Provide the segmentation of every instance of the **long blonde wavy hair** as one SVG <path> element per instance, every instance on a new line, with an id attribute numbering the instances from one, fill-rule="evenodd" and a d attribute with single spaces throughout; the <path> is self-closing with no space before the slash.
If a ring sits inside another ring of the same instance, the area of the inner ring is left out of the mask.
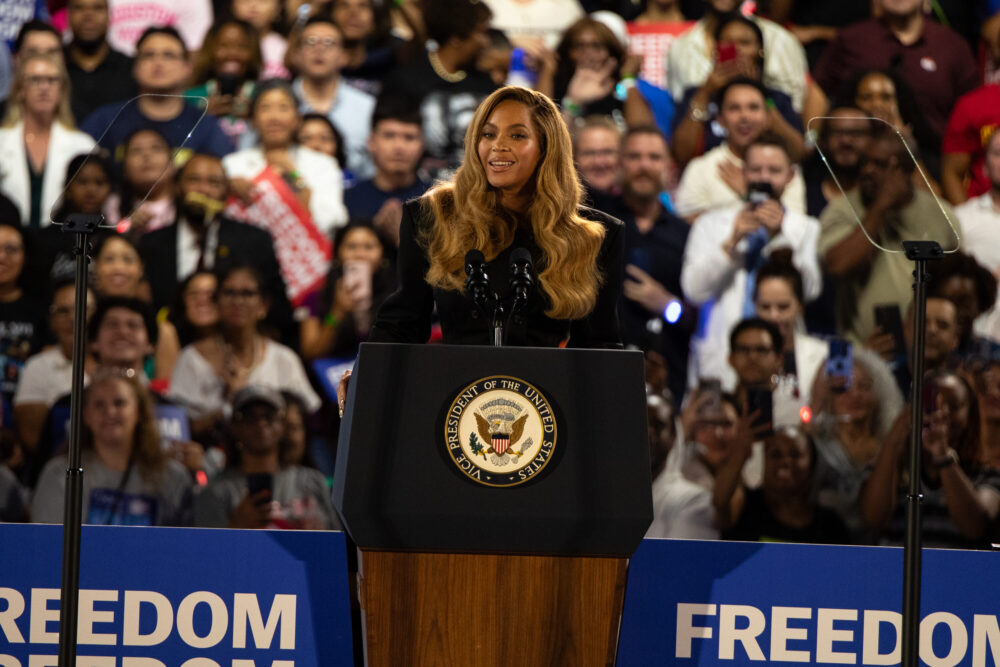
<path id="1" fill-rule="evenodd" d="M 72 130 L 76 127 L 70 104 L 71 90 L 70 78 L 62 60 L 59 56 L 38 53 L 29 55 L 19 60 L 9 94 L 7 110 L 0 127 L 13 127 L 23 120 L 24 116 L 23 100 L 24 90 L 26 85 L 25 74 L 26 69 L 29 64 L 36 61 L 42 61 L 54 66 L 59 70 L 60 88 L 60 97 L 55 115 L 55 120 L 67 128 Z"/>
<path id="2" fill-rule="evenodd" d="M 542 255 L 536 269 L 539 281 L 551 304 L 545 314 L 555 319 L 575 319 L 583 317 L 593 309 L 603 278 L 596 261 L 606 232 L 602 224 L 582 218 L 578 213 L 582 190 L 573 162 L 570 134 L 556 106 L 543 94 L 517 86 L 507 86 L 496 91 L 481 103 L 467 129 L 464 144 L 464 161 L 451 182 L 438 183 L 422 200 L 433 214 L 435 224 L 419 239 L 427 252 L 430 266 L 426 280 L 431 286 L 458 291 L 464 290 L 464 256 L 469 249 L 479 249 L 489 261 L 512 243 L 517 226 L 516 217 L 500 205 L 500 191 L 490 185 L 478 154 L 478 146 L 483 127 L 496 107 L 504 101 L 515 101 L 528 107 L 539 139 L 540 157 L 535 173 L 534 194 L 527 215 Z"/>

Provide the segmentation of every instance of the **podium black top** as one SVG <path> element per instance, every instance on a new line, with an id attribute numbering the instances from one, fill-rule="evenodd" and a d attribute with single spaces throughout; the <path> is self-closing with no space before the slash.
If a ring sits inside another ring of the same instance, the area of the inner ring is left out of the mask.
<path id="1" fill-rule="evenodd" d="M 365 343 L 362 347 L 349 390 L 335 468 L 334 500 L 354 541 L 362 548 L 397 550 L 585 555 L 630 555 L 640 542 L 653 516 L 642 353 L 630 351 L 380 344 Z M 532 412 L 531 401 L 538 393 L 545 397 L 541 420 L 553 427 L 547 437 L 543 427 L 503 429 L 500 421 L 515 425 L 518 417 Z M 469 459 L 488 469 L 491 452 L 508 448 L 521 458 L 500 470 L 470 470 Z M 521 387 L 522 395 L 469 390 L 499 376 L 509 386 L 511 377 Z M 550 440 L 554 443 L 544 452 L 536 443 Z M 464 411 L 471 425 L 453 419 Z M 485 422 L 494 420 L 498 428 L 488 428 Z"/>
<path id="2" fill-rule="evenodd" d="M 375 342 L 422 343 L 429 339 L 432 312 L 436 303 L 445 344 L 486 345 L 492 342 L 492 319 L 480 313 L 472 300 L 463 293 L 433 288 L 424 280 L 430 264 L 418 237 L 435 222 L 418 198 L 405 204 L 400 230 L 400 244 L 398 257 L 399 287 L 380 308 L 368 340 Z M 509 320 L 506 345 L 518 346 L 556 347 L 568 339 L 568 346 L 580 348 L 621 348 L 617 310 L 617 303 L 622 287 L 624 248 L 623 224 L 617 219 L 587 207 L 580 207 L 579 212 L 583 218 L 601 223 L 607 231 L 598 256 L 598 263 L 604 278 L 595 307 L 589 316 L 580 320 L 554 320 L 545 315 L 546 300 L 537 284 L 525 309 Z M 506 305 L 512 301 L 510 286 L 510 257 L 514 248 L 523 247 L 529 250 L 536 268 L 543 256 L 531 229 L 518 228 L 513 243 L 485 265 L 492 289 Z"/>

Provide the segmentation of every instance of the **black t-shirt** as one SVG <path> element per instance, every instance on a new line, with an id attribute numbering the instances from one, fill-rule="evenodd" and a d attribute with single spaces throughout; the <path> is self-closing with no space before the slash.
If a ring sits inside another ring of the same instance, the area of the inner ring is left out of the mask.
<path id="1" fill-rule="evenodd" d="M 28 357 L 39 352 L 46 337 L 47 308 L 45 303 L 29 296 L 24 296 L 12 302 L 0 303 L 0 362 L 3 374 L 0 383 L 0 391 L 5 399 L 10 400 L 16 390 L 21 370 Z"/>
<path id="2" fill-rule="evenodd" d="M 71 110 L 77 122 L 81 122 L 100 106 L 109 103 L 134 97 L 138 92 L 132 73 L 133 59 L 115 50 L 110 50 L 106 58 L 92 71 L 84 70 L 75 63 L 67 46 L 65 53 L 66 64 L 71 83 Z"/>
<path id="3" fill-rule="evenodd" d="M 383 45 L 376 47 L 367 47 L 364 62 L 357 67 L 344 68 L 341 72 L 342 79 L 352 86 L 370 94 L 375 97 L 379 96 L 383 88 L 383 81 L 398 67 L 399 55 L 399 50 L 404 43 L 399 37 L 390 36 L 389 40 Z"/>
<path id="4" fill-rule="evenodd" d="M 833 511 L 824 508 L 816 507 L 812 523 L 803 527 L 793 527 L 780 522 L 771 512 L 766 503 L 762 489 L 746 490 L 746 498 L 742 514 L 735 525 L 721 534 L 725 540 L 835 544 L 850 544 L 850 539 L 845 524 Z"/>
<path id="5" fill-rule="evenodd" d="M 420 60 L 397 70 L 384 81 L 384 88 L 408 99 L 420 107 L 423 123 L 426 157 L 422 166 L 435 178 L 447 178 L 462 162 L 464 155 L 464 142 L 465 132 L 480 102 L 498 87 L 487 74 L 470 68 L 465 78 L 456 82 L 447 82 L 436 74 L 426 54 Z"/>

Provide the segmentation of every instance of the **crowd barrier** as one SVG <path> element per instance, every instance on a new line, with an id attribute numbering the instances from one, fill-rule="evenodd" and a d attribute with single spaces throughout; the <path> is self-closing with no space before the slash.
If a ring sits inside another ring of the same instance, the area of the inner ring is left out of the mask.
<path id="1" fill-rule="evenodd" d="M 353 664 L 346 543 L 340 532 L 253 531 L 85 526 L 82 534 L 79 667 L 326 667 Z M 618 657 L 620 667 L 642 665 L 899 664 L 902 551 L 892 548 L 644 540 L 630 564 Z M 925 550 L 923 562 L 921 657 L 927 667 L 1000 665 L 1000 553 Z M 55 526 L 0 524 L 0 667 L 45 667 L 56 664 L 62 528 Z"/>

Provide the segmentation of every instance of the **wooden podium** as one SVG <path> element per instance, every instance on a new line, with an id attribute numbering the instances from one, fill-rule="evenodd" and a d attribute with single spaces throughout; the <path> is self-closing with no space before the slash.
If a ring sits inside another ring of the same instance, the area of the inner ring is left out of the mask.
<path id="1" fill-rule="evenodd" d="M 359 595 L 363 621 L 366 665 L 453 665 L 614 665 L 628 560 L 652 519 L 651 492 L 641 352 L 364 344 L 350 387 L 337 457 L 333 496 L 349 533 L 359 548 Z M 501 460 L 507 438 L 511 451 L 524 454 L 519 474 L 488 466 L 487 460 Z M 531 412 L 532 404 L 551 428 L 551 435 L 516 425 L 518 415 Z M 479 423 L 479 435 L 458 438 L 458 412 L 473 424 Z M 518 388 L 527 398 L 484 390 L 491 383 Z M 461 453 L 456 443 L 475 442 L 486 450 Z M 469 470 L 469 457 L 490 469 Z M 529 442 L 540 449 L 528 465 Z M 488 442 L 484 422 L 492 422 L 493 439 Z M 505 432 L 504 418 L 515 425 Z"/>

